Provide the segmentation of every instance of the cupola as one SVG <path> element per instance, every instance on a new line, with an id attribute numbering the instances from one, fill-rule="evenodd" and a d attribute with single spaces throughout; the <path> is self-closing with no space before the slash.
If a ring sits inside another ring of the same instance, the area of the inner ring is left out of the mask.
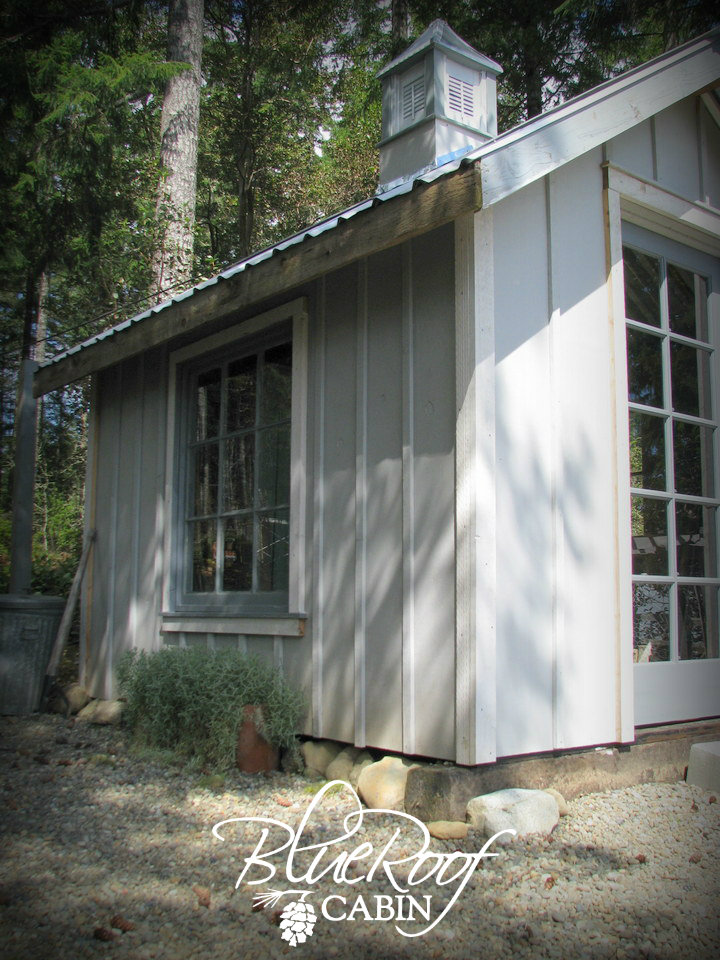
<path id="1" fill-rule="evenodd" d="M 499 64 L 478 52 L 462 39 L 443 21 L 438 19 L 405 51 L 383 68 L 378 75 L 382 83 L 382 137 L 380 145 L 380 172 L 378 193 L 384 191 L 398 181 L 408 179 L 477 147 L 497 136 L 497 108 L 496 77 L 503 71 Z"/>

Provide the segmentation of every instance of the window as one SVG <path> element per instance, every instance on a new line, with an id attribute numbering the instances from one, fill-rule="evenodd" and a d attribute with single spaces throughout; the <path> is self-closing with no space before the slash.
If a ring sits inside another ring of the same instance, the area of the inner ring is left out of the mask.
<path id="1" fill-rule="evenodd" d="M 172 367 L 175 384 L 174 524 L 172 552 L 175 562 L 165 608 L 238 616 L 298 614 L 302 605 L 301 565 L 304 516 L 304 474 L 302 470 L 305 424 L 306 317 L 303 311 L 293 317 L 290 309 L 302 300 L 287 308 L 278 310 L 174 354 Z"/>
<path id="2" fill-rule="evenodd" d="M 679 661 L 718 658 L 718 608 L 720 583 L 717 552 L 719 491 L 717 471 L 718 416 L 715 377 L 717 359 L 708 311 L 710 289 L 709 278 L 686 264 L 627 245 L 623 249 L 627 335 L 630 448 L 634 652 L 636 661 Z"/>

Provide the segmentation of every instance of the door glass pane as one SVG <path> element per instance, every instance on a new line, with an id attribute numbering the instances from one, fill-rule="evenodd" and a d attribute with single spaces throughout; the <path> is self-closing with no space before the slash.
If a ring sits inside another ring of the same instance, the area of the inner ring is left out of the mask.
<path id="1" fill-rule="evenodd" d="M 718 586 L 679 585 L 678 590 L 678 649 L 680 660 L 714 658 L 718 656 Z"/>
<path id="2" fill-rule="evenodd" d="M 676 491 L 687 495 L 713 497 L 715 492 L 713 457 L 713 429 L 682 421 L 673 421 L 673 450 Z"/>
<path id="3" fill-rule="evenodd" d="M 677 564 L 679 577 L 717 577 L 716 539 L 715 534 L 715 508 L 707 507 L 695 504 L 676 503 Z"/>
<path id="4" fill-rule="evenodd" d="M 283 506 L 289 503 L 290 473 L 290 424 L 279 427 L 267 429 L 258 433 L 259 454 L 258 459 L 258 506 L 263 507 Z"/>
<path id="5" fill-rule="evenodd" d="M 258 519 L 258 542 L 257 555 L 258 589 L 264 591 L 288 590 L 289 542 L 289 514 L 287 510 L 279 510 L 271 513 L 260 515 Z"/>
<path id="6" fill-rule="evenodd" d="M 631 486 L 640 488 L 664 490 L 666 488 L 664 418 L 631 411 L 630 416 L 630 456 Z"/>
<path id="7" fill-rule="evenodd" d="M 231 437 L 226 440 L 224 446 L 224 511 L 229 512 L 253 508 L 254 458 L 254 434 L 245 434 L 239 436 Z"/>
<path id="8" fill-rule="evenodd" d="M 672 399 L 673 410 L 684 414 L 711 418 L 709 367 L 709 353 L 685 344 L 673 342 L 671 346 L 671 365 Z"/>
<path id="9" fill-rule="evenodd" d="M 196 422 L 195 439 L 200 440 L 219 435 L 221 380 L 221 370 L 217 368 L 200 374 L 197 381 L 196 398 Z"/>
<path id="10" fill-rule="evenodd" d="M 253 523 L 251 517 L 234 517 L 224 520 L 224 546 L 223 591 L 250 591 L 252 587 L 253 539 Z"/>
<path id="11" fill-rule="evenodd" d="M 670 584 L 635 583 L 633 587 L 633 633 L 634 661 L 641 662 L 669 661 L 670 655 Z"/>
<path id="12" fill-rule="evenodd" d="M 670 329 L 675 333 L 704 341 L 708 340 L 707 321 L 707 295 L 705 279 L 697 276 L 688 270 L 669 264 L 667 274 Z M 697 303 L 696 300 L 696 281 L 697 283 Z"/>
<path id="13" fill-rule="evenodd" d="M 195 476 L 194 499 L 194 516 L 206 516 L 217 512 L 218 480 L 218 444 L 209 444 L 195 448 Z"/>
<path id="14" fill-rule="evenodd" d="M 663 386 L 661 337 L 628 327 L 627 334 L 629 395 L 631 401 L 655 407 L 663 407 Z"/>
<path id="15" fill-rule="evenodd" d="M 228 366 L 227 395 L 227 432 L 231 433 L 254 426 L 256 414 L 256 378 L 257 356 L 249 356 L 233 362 Z"/>
<path id="16" fill-rule="evenodd" d="M 268 424 L 291 418 L 291 408 L 292 344 L 286 343 L 267 350 L 264 355 L 263 380 L 263 387 L 260 408 L 260 423 Z"/>
<path id="17" fill-rule="evenodd" d="M 623 251 L 623 262 L 625 285 L 625 310 L 627 318 L 660 327 L 660 304 L 659 293 L 660 283 L 659 262 L 658 258 L 625 247 Z"/>
<path id="18" fill-rule="evenodd" d="M 192 590 L 196 592 L 213 592 L 215 588 L 216 554 L 216 528 L 215 521 L 206 520 L 192 524 L 193 557 L 192 562 Z"/>
<path id="19" fill-rule="evenodd" d="M 632 496 L 632 542 L 633 574 L 645 574 L 668 575 L 668 552 L 667 509 L 666 502 L 639 496 Z"/>

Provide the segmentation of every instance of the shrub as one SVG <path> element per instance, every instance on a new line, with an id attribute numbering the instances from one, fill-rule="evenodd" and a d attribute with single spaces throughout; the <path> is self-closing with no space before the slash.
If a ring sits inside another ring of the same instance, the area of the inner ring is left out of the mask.
<path id="1" fill-rule="evenodd" d="M 170 749 L 180 756 L 203 767 L 225 770 L 233 766 L 239 726 L 243 718 L 243 706 L 260 703 L 264 707 L 263 734 L 277 748 L 297 751 L 295 736 L 305 705 L 304 696 L 274 668 L 255 657 L 241 655 L 232 651 L 210 651 L 199 646 L 185 649 L 167 648 L 151 653 L 130 651 L 121 658 L 118 669 L 120 691 L 127 701 L 124 715 L 136 742 L 141 745 L 161 749 Z"/>

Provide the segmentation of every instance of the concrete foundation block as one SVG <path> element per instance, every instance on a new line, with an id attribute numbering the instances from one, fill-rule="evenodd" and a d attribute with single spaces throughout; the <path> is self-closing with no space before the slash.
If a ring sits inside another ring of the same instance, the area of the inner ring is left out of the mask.
<path id="1" fill-rule="evenodd" d="M 720 792 L 720 740 L 700 743 L 695 743 L 691 746 L 690 755 L 686 780 L 688 784 L 696 785 L 704 789 Z"/>

